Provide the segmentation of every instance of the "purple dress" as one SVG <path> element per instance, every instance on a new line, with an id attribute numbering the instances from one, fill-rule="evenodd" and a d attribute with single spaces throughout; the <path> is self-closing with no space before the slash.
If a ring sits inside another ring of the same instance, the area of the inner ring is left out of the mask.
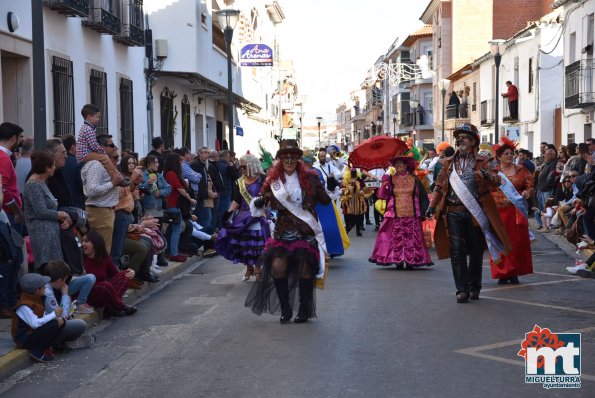
<path id="1" fill-rule="evenodd" d="M 216 244 L 216 250 L 225 258 L 231 261 L 235 264 L 240 263 L 247 265 L 256 265 L 258 259 L 264 251 L 264 246 L 266 241 L 271 235 L 268 220 L 264 217 L 253 217 L 251 214 L 248 200 L 258 195 L 264 181 L 261 177 L 251 184 L 246 184 L 242 178 L 237 181 L 234 194 L 233 201 L 239 204 L 239 208 L 234 212 L 218 234 L 218 238 Z M 244 195 L 241 191 L 245 188 Z"/>
<path id="2" fill-rule="evenodd" d="M 392 265 L 416 267 L 433 265 L 429 252 L 424 245 L 422 224 L 420 218 L 425 211 L 422 207 L 422 203 L 428 200 L 421 184 L 414 175 L 406 174 L 404 175 L 384 176 L 382 184 L 377 193 L 377 198 L 387 200 L 386 210 L 383 222 L 379 230 L 372 255 L 368 261 L 384 266 Z"/>

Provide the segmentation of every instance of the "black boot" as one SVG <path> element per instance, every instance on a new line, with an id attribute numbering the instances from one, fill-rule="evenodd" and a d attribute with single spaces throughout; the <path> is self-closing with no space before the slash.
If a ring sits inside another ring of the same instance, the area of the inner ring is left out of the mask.
<path id="1" fill-rule="evenodd" d="M 299 290 L 300 304 L 298 314 L 293 321 L 296 323 L 302 323 L 307 322 L 311 314 L 311 301 L 313 290 L 313 279 L 299 279 Z"/>
<path id="2" fill-rule="evenodd" d="M 280 319 L 280 324 L 286 324 L 290 322 L 293 315 L 291 307 L 289 303 L 289 295 L 288 278 L 287 277 L 283 278 L 274 278 L 274 281 L 277 293 L 280 303 L 282 311 L 282 315 Z"/>

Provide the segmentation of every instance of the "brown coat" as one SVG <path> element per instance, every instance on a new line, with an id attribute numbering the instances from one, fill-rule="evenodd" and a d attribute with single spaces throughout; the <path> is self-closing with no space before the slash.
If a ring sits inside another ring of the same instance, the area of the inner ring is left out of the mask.
<path id="1" fill-rule="evenodd" d="M 477 154 L 474 169 L 479 195 L 479 202 L 489 221 L 491 228 L 502 243 L 504 247 L 504 255 L 508 254 L 511 250 L 511 245 L 505 228 L 499 215 L 495 202 L 490 193 L 491 188 L 499 186 L 501 181 L 499 176 L 492 170 L 488 168 L 488 158 Z M 446 212 L 444 208 L 445 201 L 449 187 L 450 169 L 455 156 L 440 161 L 443 167 L 436 179 L 434 193 L 429 207 L 435 208 L 435 217 L 437 221 L 434 237 L 438 258 L 443 259 L 450 257 L 450 245 L 446 220 Z M 482 174 L 481 170 L 486 170 L 487 173 Z"/>
<path id="2" fill-rule="evenodd" d="M 314 232 L 310 226 L 285 208 L 275 197 L 269 185 L 262 195 L 263 199 L 271 204 L 272 209 L 278 210 L 278 215 L 274 231 L 274 237 L 279 240 L 282 233 L 286 231 L 296 231 L 305 236 L 315 236 Z M 308 179 L 310 187 L 310 192 L 308 195 L 302 187 L 302 208 L 310 212 L 317 218 L 315 209 L 317 202 L 324 205 L 329 204 L 331 200 L 316 174 L 309 174 Z"/>
<path id="3" fill-rule="evenodd" d="M 18 302 L 14 309 L 12 317 L 11 334 L 18 348 L 22 348 L 19 339 L 24 336 L 19 336 L 19 327 L 25 328 L 25 334 L 31 334 L 32 330 L 25 322 L 20 319 L 16 313 L 16 310 L 23 305 L 29 306 L 38 318 L 43 317 L 44 313 L 44 298 L 31 293 L 22 292 Z"/>

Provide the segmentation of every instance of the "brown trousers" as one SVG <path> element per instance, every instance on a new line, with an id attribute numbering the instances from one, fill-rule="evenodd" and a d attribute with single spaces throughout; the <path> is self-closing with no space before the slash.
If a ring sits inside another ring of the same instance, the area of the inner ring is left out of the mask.
<path id="1" fill-rule="evenodd" d="M 108 254 L 111 252 L 112 240 L 115 217 L 115 210 L 111 208 L 105 208 L 86 206 L 86 210 L 88 214 L 88 222 L 92 230 L 95 231 L 101 235 L 105 242 L 106 250 Z"/>

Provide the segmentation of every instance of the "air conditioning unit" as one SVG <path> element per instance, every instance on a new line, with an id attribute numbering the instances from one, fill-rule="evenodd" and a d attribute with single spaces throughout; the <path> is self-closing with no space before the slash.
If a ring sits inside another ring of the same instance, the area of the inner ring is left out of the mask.
<path id="1" fill-rule="evenodd" d="M 156 39 L 155 42 L 155 48 L 154 46 L 155 52 L 155 57 L 160 58 L 167 58 L 168 56 L 168 41 L 165 39 Z"/>

